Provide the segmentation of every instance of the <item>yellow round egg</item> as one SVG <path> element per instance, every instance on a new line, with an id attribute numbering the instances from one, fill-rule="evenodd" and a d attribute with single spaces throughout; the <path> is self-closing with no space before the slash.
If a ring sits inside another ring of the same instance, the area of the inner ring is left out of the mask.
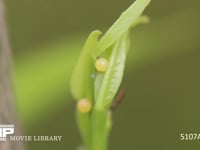
<path id="1" fill-rule="evenodd" d="M 106 72 L 107 68 L 108 68 L 108 64 L 109 64 L 107 59 L 102 57 L 98 59 L 97 58 L 95 65 L 96 70 L 100 72 Z"/>
<path id="2" fill-rule="evenodd" d="M 80 99 L 77 104 L 77 108 L 79 112 L 85 113 L 90 112 L 92 108 L 92 104 L 91 104 L 90 100 L 86 99 Z"/>

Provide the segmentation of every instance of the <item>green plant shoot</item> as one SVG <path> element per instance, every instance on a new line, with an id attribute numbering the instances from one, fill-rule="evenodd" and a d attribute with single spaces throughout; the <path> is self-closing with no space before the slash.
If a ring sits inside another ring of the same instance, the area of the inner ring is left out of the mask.
<path id="1" fill-rule="evenodd" d="M 130 45 L 129 36 L 130 29 L 141 23 L 147 23 L 149 19 L 145 16 L 140 16 L 146 7 L 150 2 L 150 0 L 136 0 L 117 20 L 100 39 L 98 39 L 101 33 L 99 30 L 93 31 L 89 36 L 80 55 L 71 78 L 71 91 L 73 96 L 79 101 L 77 109 L 77 121 L 78 125 L 83 141 L 84 150 L 107 150 L 108 146 L 108 138 L 109 134 L 112 124 L 111 112 L 110 108 L 116 95 L 122 81 L 125 65 L 126 59 Z M 96 61 L 100 58 L 101 58 L 97 64 Z"/>

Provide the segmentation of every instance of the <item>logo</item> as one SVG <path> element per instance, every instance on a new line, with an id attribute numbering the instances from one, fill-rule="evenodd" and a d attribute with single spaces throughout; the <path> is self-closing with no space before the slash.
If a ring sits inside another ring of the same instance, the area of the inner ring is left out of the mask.
<path id="1" fill-rule="evenodd" d="M 45 142 L 58 142 L 62 141 L 62 136 L 42 136 L 44 135 L 38 136 L 32 136 L 18 135 L 14 135 L 14 125 L 12 125 L 0 124 L 0 142 L 3 141 L 17 141 L 17 142 L 21 141 L 25 141 L 27 142 L 29 141 L 42 142 L 40 141 Z"/>
<path id="2" fill-rule="evenodd" d="M 7 139 L 7 135 L 15 134 L 14 133 L 14 125 L 0 125 L 0 141 L 6 141 Z"/>

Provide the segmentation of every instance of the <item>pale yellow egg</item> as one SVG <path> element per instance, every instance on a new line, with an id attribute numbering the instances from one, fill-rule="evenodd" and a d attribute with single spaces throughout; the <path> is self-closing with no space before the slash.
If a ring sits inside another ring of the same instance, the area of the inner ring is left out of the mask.
<path id="1" fill-rule="evenodd" d="M 102 57 L 102 58 L 97 59 L 95 65 L 96 70 L 100 72 L 104 72 L 102 73 L 106 72 L 107 69 L 109 64 L 107 59 L 106 59 Z"/>
<path id="2" fill-rule="evenodd" d="M 90 112 L 92 108 L 92 104 L 91 104 L 90 100 L 86 99 L 80 99 L 77 104 L 77 108 L 79 112 L 85 113 Z"/>

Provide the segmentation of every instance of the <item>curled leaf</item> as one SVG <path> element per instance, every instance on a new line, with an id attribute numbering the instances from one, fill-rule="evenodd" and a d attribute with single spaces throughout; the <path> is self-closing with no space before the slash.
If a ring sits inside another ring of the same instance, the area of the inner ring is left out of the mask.
<path id="1" fill-rule="evenodd" d="M 93 31 L 89 36 L 84 46 L 83 50 L 80 55 L 77 63 L 75 67 L 74 71 L 72 75 L 71 82 L 71 91 L 73 96 L 77 99 L 84 98 L 93 99 L 93 80 L 92 75 L 94 72 L 94 58 L 95 52 L 98 48 L 97 46 L 97 42 L 98 38 L 101 33 L 100 31 L 96 30 L 97 31 Z"/>

